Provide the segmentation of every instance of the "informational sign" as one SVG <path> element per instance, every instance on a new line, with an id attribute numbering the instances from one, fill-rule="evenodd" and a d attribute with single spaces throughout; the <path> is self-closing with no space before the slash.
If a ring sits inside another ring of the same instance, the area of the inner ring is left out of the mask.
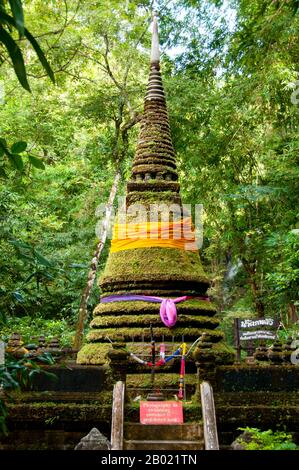
<path id="1" fill-rule="evenodd" d="M 260 339 L 273 339 L 273 341 L 276 337 L 276 332 L 274 331 L 260 330 L 256 330 L 252 331 L 240 331 L 240 333 L 239 337 L 241 341 Z"/>
<path id="2" fill-rule="evenodd" d="M 174 401 L 140 401 L 140 423 L 150 425 L 166 425 L 183 424 L 183 407 L 182 402 Z"/>
<path id="3" fill-rule="evenodd" d="M 252 319 L 250 318 L 246 319 L 242 319 L 238 318 L 234 320 L 234 339 L 235 345 L 237 352 L 237 361 L 240 362 L 241 358 L 241 350 L 245 350 L 249 355 L 253 354 L 255 348 L 259 345 L 260 341 L 275 340 L 277 335 L 277 331 L 280 325 L 280 322 L 278 318 L 265 318 Z"/>
<path id="4" fill-rule="evenodd" d="M 249 319 L 237 319 L 237 327 L 239 339 L 241 341 L 246 341 L 259 339 L 270 340 L 274 340 L 276 337 L 276 331 L 279 326 L 279 320 L 271 318 L 262 318 L 257 320 Z"/>

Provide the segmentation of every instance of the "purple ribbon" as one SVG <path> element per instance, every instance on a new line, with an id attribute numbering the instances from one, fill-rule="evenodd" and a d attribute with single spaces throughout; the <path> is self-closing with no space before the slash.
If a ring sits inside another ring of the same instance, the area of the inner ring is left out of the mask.
<path id="1" fill-rule="evenodd" d="M 144 301 L 148 302 L 161 303 L 160 310 L 160 316 L 163 323 L 169 328 L 173 327 L 177 320 L 177 312 L 175 304 L 191 299 L 196 299 L 201 300 L 210 301 L 208 296 L 203 297 L 183 296 L 175 299 L 156 297 L 157 296 L 135 295 L 112 295 L 105 297 L 101 298 L 101 303 L 105 303 L 121 301 Z"/>

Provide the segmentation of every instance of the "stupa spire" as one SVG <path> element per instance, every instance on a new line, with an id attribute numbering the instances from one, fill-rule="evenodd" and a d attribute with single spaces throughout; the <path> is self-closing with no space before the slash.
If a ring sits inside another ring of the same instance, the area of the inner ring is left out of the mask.
<path id="1" fill-rule="evenodd" d="M 152 31 L 152 35 L 151 54 L 150 63 L 153 64 L 159 64 L 160 59 L 159 40 L 158 27 L 158 23 L 157 19 L 156 12 L 153 12 Z"/>
<path id="2" fill-rule="evenodd" d="M 144 111 L 141 123 L 141 128 L 134 160 L 132 167 L 132 177 L 128 184 L 128 190 L 127 201 L 131 201 L 131 193 L 135 193 L 133 199 L 136 200 L 136 192 L 143 193 L 146 189 L 146 181 L 152 181 L 151 190 L 161 191 L 161 188 L 164 184 L 163 191 L 170 191 L 175 193 L 175 202 L 180 202 L 178 178 L 176 167 L 175 153 L 171 137 L 166 101 L 161 74 L 160 72 L 158 27 L 156 14 L 154 12 L 152 26 L 152 42 L 150 62 L 150 69 L 148 83 L 144 101 Z"/>

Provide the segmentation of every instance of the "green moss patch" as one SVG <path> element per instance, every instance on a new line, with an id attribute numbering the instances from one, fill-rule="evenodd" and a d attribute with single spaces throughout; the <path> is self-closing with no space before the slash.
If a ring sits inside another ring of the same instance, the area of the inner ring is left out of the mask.
<path id="1" fill-rule="evenodd" d="M 86 337 L 89 342 L 109 342 L 107 336 L 113 341 L 118 341 L 120 337 L 126 342 L 131 341 L 133 336 L 137 340 L 150 342 L 151 336 L 150 328 L 129 328 L 131 327 L 124 328 L 121 327 L 117 328 L 104 328 L 100 330 L 91 330 Z M 216 330 L 211 330 L 203 328 L 177 327 L 170 329 L 163 327 L 155 328 L 155 334 L 156 338 L 160 338 L 164 337 L 165 341 L 173 341 L 181 342 L 183 336 L 186 341 L 193 341 L 199 337 L 201 333 L 205 333 L 209 334 L 210 340 L 213 342 L 217 342 L 224 338 L 223 332 Z"/>
<path id="2" fill-rule="evenodd" d="M 177 178 L 177 172 L 172 167 L 168 166 L 164 163 L 164 165 L 150 164 L 137 164 L 137 162 L 136 162 L 133 167 L 132 172 L 133 174 L 146 173 L 146 172 L 157 173 L 159 172 L 164 174 L 169 173 L 174 174 Z"/>
<path id="3" fill-rule="evenodd" d="M 168 151 L 166 152 L 162 150 L 158 150 L 160 151 L 154 153 L 149 151 L 146 149 L 137 149 L 135 156 L 134 162 L 141 161 L 144 159 L 162 159 L 164 163 L 165 162 L 169 161 L 170 162 L 176 164 L 175 154 L 174 151 Z"/>
<path id="4" fill-rule="evenodd" d="M 208 285 L 208 280 L 202 267 L 198 252 L 194 252 L 172 248 L 150 247 L 152 248 L 141 248 L 119 251 L 121 252 L 110 253 L 103 276 L 100 281 L 100 286 L 107 284 L 111 285 L 121 282 L 126 282 L 143 281 L 146 285 L 152 281 L 158 283 L 162 281 L 166 281 L 170 283 L 175 280 L 181 281 L 194 282 L 194 284 L 202 283 Z"/>
<path id="5" fill-rule="evenodd" d="M 202 281 L 195 281 L 192 279 L 186 279 L 180 280 L 178 276 L 177 278 L 166 279 L 160 278 L 156 282 L 154 276 L 146 279 L 132 280 L 128 281 L 125 277 L 116 279 L 105 279 L 105 282 L 101 283 L 102 292 L 110 295 L 111 293 L 123 295 L 129 292 L 133 294 L 152 295 L 156 295 L 166 297 L 194 294 L 201 295 L 205 294 L 208 284 Z"/>
<path id="6" fill-rule="evenodd" d="M 154 295 L 161 296 L 165 298 L 177 297 L 177 296 L 194 294 L 199 295 L 198 291 L 187 289 L 183 283 L 181 284 L 179 282 L 166 286 L 165 288 L 164 284 L 162 290 L 162 284 L 155 286 L 151 286 L 150 290 L 147 285 L 145 290 L 144 286 L 139 288 L 136 286 L 130 286 L 130 293 L 134 294 L 147 295 Z M 113 285 L 111 291 L 105 288 L 102 292 L 106 295 L 112 295 L 116 294 L 119 295 L 123 295 L 128 293 L 127 285 L 119 289 L 114 289 L 118 286 Z M 204 294 L 203 290 L 201 294 Z M 206 291 L 206 287 L 204 290 Z"/>
<path id="7" fill-rule="evenodd" d="M 138 191 L 142 192 L 147 191 L 157 191 L 155 192 L 168 191 L 179 192 L 180 188 L 180 186 L 178 182 L 170 181 L 156 180 L 152 180 L 150 181 L 139 181 L 129 182 L 127 185 L 127 190 L 131 192 L 134 191 Z"/>
<path id="8" fill-rule="evenodd" d="M 126 384 L 127 388 L 145 388 L 151 386 L 151 374 L 128 374 L 126 380 Z M 167 388 L 178 385 L 178 373 L 159 373 L 155 375 L 155 386 L 162 389 Z M 197 378 L 196 374 L 186 374 L 185 381 L 187 385 L 193 385 L 193 386 L 197 385 Z"/>
<path id="9" fill-rule="evenodd" d="M 153 140 L 157 141 L 162 140 L 166 140 L 171 143 L 171 138 L 169 130 L 167 126 L 163 128 L 159 126 L 155 125 L 155 126 L 151 125 L 151 126 L 144 127 L 141 132 L 140 139 L 141 141 L 146 140 L 148 140 L 152 141 Z"/>
<path id="10" fill-rule="evenodd" d="M 217 365 L 232 364 L 234 363 L 236 354 L 234 348 L 226 344 L 226 343 L 222 341 L 220 342 L 215 344 L 214 343 L 212 348 L 215 358 L 215 362 Z"/>
<path id="11" fill-rule="evenodd" d="M 173 147 L 171 143 L 170 142 L 157 140 L 158 141 L 149 141 L 142 143 L 138 145 L 138 149 L 145 149 L 152 152 L 153 153 L 159 152 L 160 150 L 164 150 L 162 151 L 167 152 L 168 150 L 172 151 L 173 149 Z"/>
<path id="12" fill-rule="evenodd" d="M 144 204 L 146 205 L 146 210 L 149 210 L 149 207 L 145 204 L 158 204 L 164 203 L 169 204 L 177 204 L 181 205 L 181 198 L 179 194 L 168 191 L 158 193 L 148 191 L 140 193 L 140 192 L 135 191 L 128 194 L 126 198 L 127 205 L 134 204 Z"/>
<path id="13" fill-rule="evenodd" d="M 108 362 L 107 357 L 107 353 L 112 347 L 110 343 L 105 343 L 103 344 L 99 343 L 94 344 L 85 344 L 82 348 L 77 355 L 77 363 L 80 364 L 98 364 L 96 365 L 105 364 Z"/>
<path id="14" fill-rule="evenodd" d="M 144 327 L 152 325 L 155 326 L 161 326 L 162 322 L 159 313 L 158 308 L 154 315 L 145 315 L 101 316 L 96 316 L 90 324 L 91 328 L 120 327 L 130 325 L 130 327 L 140 326 Z M 219 319 L 202 316 L 178 315 L 177 326 L 180 327 L 186 326 L 193 327 L 214 329 L 219 326 Z"/>
<path id="15" fill-rule="evenodd" d="M 161 165 L 165 166 L 166 165 L 174 169 L 176 169 L 176 163 L 174 158 L 172 157 L 166 156 L 165 158 L 161 158 L 155 154 L 154 156 L 150 157 L 141 157 L 135 158 L 134 162 L 134 166 L 139 165 L 149 165 L 147 164 L 154 165 Z"/>
<path id="16" fill-rule="evenodd" d="M 93 314 L 95 317 L 101 315 L 110 315 L 117 316 L 121 315 L 150 314 L 157 314 L 159 311 L 159 304 L 155 303 L 140 301 L 119 301 L 121 302 L 100 303 L 94 310 Z M 213 316 L 216 312 L 216 309 L 213 303 L 201 300 L 188 300 L 183 302 L 176 304 L 178 315 L 185 314 Z"/>
<path id="17" fill-rule="evenodd" d="M 104 404 L 98 401 L 91 403 L 55 403 L 57 402 L 27 403 L 18 404 L 12 403 L 8 403 L 9 420 L 16 422 L 21 422 L 24 426 L 24 422 L 36 423 L 40 425 L 51 427 L 51 422 L 56 426 L 58 425 L 63 426 L 69 423 L 73 423 L 73 427 L 77 423 L 91 422 L 92 423 L 108 422 L 111 418 L 111 402 Z"/>

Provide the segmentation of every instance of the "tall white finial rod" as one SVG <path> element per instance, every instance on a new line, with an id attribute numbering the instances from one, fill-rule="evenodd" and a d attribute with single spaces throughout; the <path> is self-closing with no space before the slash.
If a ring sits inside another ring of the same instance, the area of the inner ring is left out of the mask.
<path id="1" fill-rule="evenodd" d="M 152 38 L 151 53 L 151 57 L 150 62 L 153 63 L 159 63 L 160 59 L 159 42 L 158 30 L 158 26 L 156 12 L 153 12 L 152 17 L 153 17 L 152 26 Z"/>

